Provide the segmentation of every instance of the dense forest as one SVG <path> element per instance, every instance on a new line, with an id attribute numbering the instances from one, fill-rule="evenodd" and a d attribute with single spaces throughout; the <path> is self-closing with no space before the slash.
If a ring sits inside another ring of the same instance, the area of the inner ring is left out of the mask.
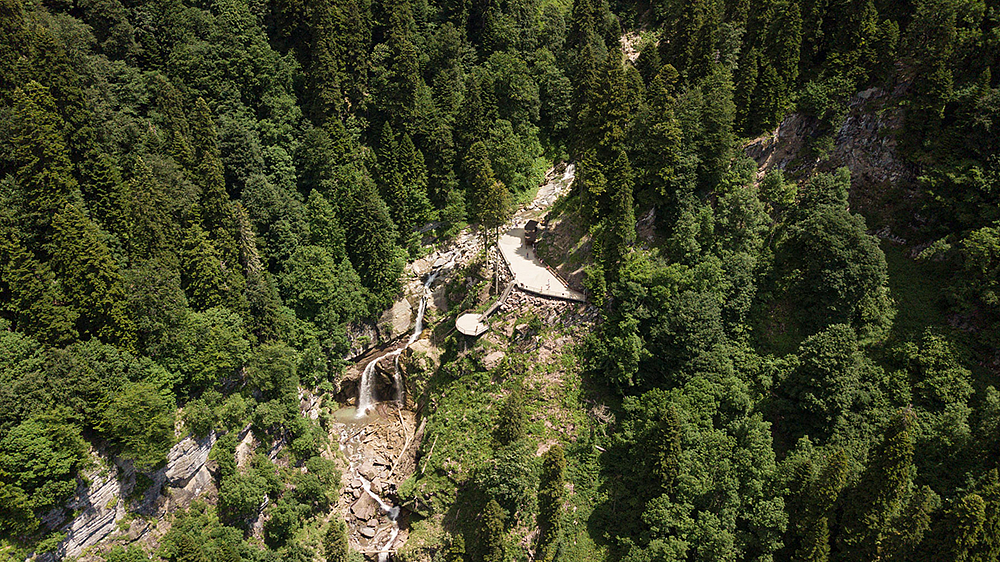
<path id="1" fill-rule="evenodd" d="M 97 450 L 146 472 L 162 465 L 179 436 L 217 433 L 218 502 L 181 511 L 155 551 L 117 546 L 101 555 L 108 561 L 350 560 L 345 527 L 331 510 L 341 483 L 322 423 L 299 415 L 299 389 L 331 394 L 350 353 L 349 332 L 357 323 L 372 322 L 400 296 L 404 265 L 466 228 L 497 229 L 557 161 L 576 163 L 576 180 L 562 205 L 593 241 L 583 283 L 601 318 L 574 354 L 589 401 L 603 403 L 612 413 L 538 457 L 527 423 L 513 362 L 490 375 L 462 354 L 470 344 L 450 336 L 436 384 L 465 388 L 470 403 L 483 376 L 507 378 L 497 417 L 474 417 L 488 442 L 473 475 L 455 480 L 422 472 L 399 491 L 399 502 L 423 502 L 448 523 L 431 547 L 434 560 L 809 561 L 998 561 L 1000 556 L 1000 4 L 993 0 L 402 0 L 0 0 L 0 561 L 54 551 L 64 537 L 41 520 L 73 496 Z M 892 135 L 913 180 L 872 185 L 829 158 L 856 94 L 876 87 L 904 118 Z M 811 128 L 800 155 L 813 166 L 761 169 L 742 148 L 795 111 Z M 287 444 L 282 464 L 259 452 L 245 468 L 232 461 L 237 432 L 249 423 L 255 435 Z M 429 434 L 467 431 L 424 407 Z M 264 500 L 268 516 L 260 541 L 249 528 Z M 654 211 L 655 234 L 638 238 L 636 221 Z M 886 229 L 906 238 L 903 243 L 872 234 Z"/>

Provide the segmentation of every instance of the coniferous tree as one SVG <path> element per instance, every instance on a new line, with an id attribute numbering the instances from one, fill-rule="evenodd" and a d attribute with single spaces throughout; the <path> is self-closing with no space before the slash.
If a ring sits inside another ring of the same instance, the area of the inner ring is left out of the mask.
<path id="1" fill-rule="evenodd" d="M 306 74 L 308 81 L 306 88 L 308 103 L 308 115 L 316 127 L 324 127 L 330 119 L 338 119 L 343 101 L 340 82 L 344 57 L 339 39 L 346 30 L 343 20 L 344 16 L 340 6 L 332 0 L 320 0 L 309 4 L 309 30 L 311 38 L 309 70 Z"/>
<path id="2" fill-rule="evenodd" d="M 23 83 L 22 77 L 24 72 L 22 54 L 28 51 L 31 39 L 28 29 L 28 24 L 23 7 L 23 3 L 19 0 L 4 0 L 0 5 L 0 99 L 5 100 L 11 91 Z"/>
<path id="3" fill-rule="evenodd" d="M 51 235 L 51 221 L 53 216 L 64 208 L 67 203 L 79 204 L 80 196 L 69 152 L 63 132 L 67 126 L 55 107 L 55 102 L 48 89 L 35 81 L 31 81 L 23 89 L 19 88 L 14 92 L 11 116 L 13 135 L 9 142 L 14 151 L 6 157 L 12 171 L 12 178 L 19 189 L 18 202 L 29 243 L 45 244 Z"/>
<path id="4" fill-rule="evenodd" d="M 69 204 L 52 219 L 53 234 L 51 263 L 57 277 L 60 281 L 66 296 L 79 312 L 77 324 L 80 335 L 86 337 L 97 336 L 126 348 L 132 348 L 134 344 L 131 324 L 124 309 L 124 294 L 118 267 L 100 236 L 97 226 L 76 206 Z"/>
<path id="5" fill-rule="evenodd" d="M 884 559 L 896 562 L 902 562 L 914 559 L 919 551 L 925 535 L 930 528 L 932 515 L 940 503 L 938 496 L 929 486 L 923 486 L 912 494 L 905 508 L 893 522 L 891 529 L 879 546 L 880 559 Z"/>
<path id="6" fill-rule="evenodd" d="M 735 117 L 735 107 L 733 103 L 733 86 L 729 71 L 722 67 L 716 67 L 703 83 L 704 103 L 701 117 L 703 130 L 699 154 L 701 158 L 701 165 L 699 171 L 699 179 L 702 186 L 707 187 L 718 185 L 727 169 L 731 158 L 733 145 L 733 124 Z"/>
<path id="7" fill-rule="evenodd" d="M 390 124 L 387 120 L 383 125 L 378 144 L 378 182 L 380 195 L 389 207 L 390 215 L 401 236 L 406 236 L 410 230 L 410 218 L 407 213 L 406 202 L 407 197 L 406 190 L 398 161 L 398 142 Z"/>
<path id="8" fill-rule="evenodd" d="M 660 482 L 663 492 L 670 493 L 674 491 L 676 484 L 676 480 L 679 474 L 681 457 L 681 421 L 676 408 L 670 407 L 657 421 L 659 430 L 654 445 L 655 453 L 652 474 Z"/>
<path id="9" fill-rule="evenodd" d="M 414 144 L 410 135 L 404 133 L 400 139 L 397 147 L 395 160 L 399 169 L 399 173 L 405 190 L 405 204 L 411 228 L 421 226 L 430 218 L 431 207 L 427 191 L 427 171 L 423 154 Z"/>
<path id="10" fill-rule="evenodd" d="M 632 170 L 624 150 L 620 150 L 608 169 L 610 200 L 609 214 L 604 229 L 604 241 L 602 251 L 603 264 L 606 281 L 609 286 L 620 279 L 629 247 L 635 241 L 635 216 L 633 206 L 633 191 Z"/>
<path id="11" fill-rule="evenodd" d="M 969 493 L 953 500 L 939 520 L 929 546 L 934 550 L 930 559 L 936 562 L 965 562 L 969 560 L 979 543 L 986 517 L 986 504 L 982 497 L 975 493 Z"/>
<path id="12" fill-rule="evenodd" d="M 362 282 L 377 298 L 376 306 L 381 306 L 390 302 L 398 287 L 399 276 L 402 272 L 402 264 L 394 245 L 397 235 L 386 204 L 378 195 L 372 182 L 362 170 L 354 168 L 349 170 L 347 193 L 343 204 L 348 255 Z"/>
<path id="13" fill-rule="evenodd" d="M 176 553 L 172 558 L 174 562 L 208 562 L 208 559 L 196 541 L 187 533 L 182 533 L 179 537 L 174 547 Z"/>
<path id="14" fill-rule="evenodd" d="M 15 329 L 30 335 L 42 342 L 54 345 L 68 344 L 77 338 L 76 323 L 78 312 L 68 301 L 50 268 L 44 263 L 39 261 L 31 251 L 27 249 L 17 232 L 13 229 L 9 217 L 4 217 L 0 229 L 0 295 L 4 295 L 4 308 Z"/>
<path id="15" fill-rule="evenodd" d="M 309 240 L 311 244 L 325 248 L 336 262 L 342 261 L 346 256 L 346 242 L 345 233 L 339 217 L 335 209 L 318 190 L 312 190 L 309 195 L 306 205 L 309 222 Z"/>
<path id="16" fill-rule="evenodd" d="M 197 310 L 205 310 L 225 304 L 228 290 L 226 279 L 217 250 L 205 231 L 197 224 L 193 224 L 186 229 L 181 256 L 182 285 L 192 306 Z"/>
<path id="17" fill-rule="evenodd" d="M 910 409 L 899 411 L 883 433 L 881 442 L 870 452 L 868 465 L 861 476 L 856 488 L 846 500 L 842 534 L 839 540 L 841 553 L 846 560 L 874 560 L 878 546 L 889 530 L 887 524 L 898 512 L 910 484 L 910 474 L 913 458 L 913 427 L 915 423 L 915 415 Z"/>
<path id="18" fill-rule="evenodd" d="M 663 202 L 670 201 L 677 186 L 681 165 L 681 152 L 683 133 L 677 121 L 675 111 L 676 99 L 674 95 L 677 73 L 672 65 L 663 65 L 652 80 L 646 92 L 650 121 L 647 136 L 648 150 L 638 150 L 636 166 L 641 177 L 636 180 L 651 191 L 656 200 Z"/>
<path id="19" fill-rule="evenodd" d="M 479 534 L 479 547 L 483 562 L 502 562 L 504 558 L 504 512 L 496 500 L 491 499 L 487 504 L 481 515 Z"/>
<path id="20" fill-rule="evenodd" d="M 107 153 L 101 153 L 86 172 L 86 177 L 83 185 L 86 208 L 91 211 L 91 218 L 106 230 L 115 231 L 118 210 L 125 205 L 125 188 L 120 169 Z"/>
<path id="21" fill-rule="evenodd" d="M 447 550 L 446 551 L 444 557 L 444 562 L 464 562 L 466 551 L 465 542 L 463 534 L 451 534 Z"/>
<path id="22" fill-rule="evenodd" d="M 188 121 L 190 125 L 192 154 L 194 162 L 192 171 L 202 191 L 200 200 L 207 228 L 213 230 L 223 225 L 230 214 L 230 205 L 225 183 L 224 169 L 221 159 L 215 122 L 205 100 L 199 97 L 196 101 L 194 111 Z"/>
<path id="23" fill-rule="evenodd" d="M 737 129 L 745 135 L 751 135 L 756 132 L 757 121 L 751 113 L 750 109 L 756 97 L 759 75 L 760 55 L 756 47 L 744 51 L 734 77 L 734 95 L 733 100 L 737 110 L 735 125 Z"/>
<path id="24" fill-rule="evenodd" d="M 526 436 L 526 416 L 521 388 L 514 388 L 507 397 L 500 408 L 494 437 L 500 445 L 510 445 Z"/>
<path id="25" fill-rule="evenodd" d="M 331 520 L 326 534 L 324 540 L 324 546 L 325 558 L 327 562 L 347 562 L 349 558 L 349 549 L 347 531 L 346 525 L 343 520 L 339 515 L 335 515 Z"/>
<path id="26" fill-rule="evenodd" d="M 601 117 L 596 106 L 600 103 L 599 90 L 601 82 L 600 60 L 592 44 L 586 43 L 580 49 L 580 53 L 571 80 L 573 87 L 570 154 L 577 155 L 592 147 L 601 140 Z"/>
<path id="27" fill-rule="evenodd" d="M 849 476 L 849 467 L 847 453 L 843 450 L 837 450 L 826 459 L 826 463 L 815 480 L 810 483 L 803 493 L 803 503 L 804 513 L 793 523 L 799 536 L 799 545 L 795 552 L 794 559 L 811 562 L 827 562 L 830 552 L 829 519 L 842 490 L 846 484 Z"/>
<path id="28" fill-rule="evenodd" d="M 629 95 L 629 88 L 622 62 L 623 56 L 620 50 L 612 49 L 607 56 L 597 93 L 597 102 L 594 108 L 594 117 L 598 118 L 597 129 L 597 138 L 601 148 L 599 156 L 608 164 L 616 156 L 614 152 L 621 146 L 629 129 L 629 118 L 637 110 L 638 100 Z"/>
<path id="29" fill-rule="evenodd" d="M 170 247 L 169 241 L 173 230 L 173 221 L 166 211 L 167 201 L 150 168 L 140 157 L 135 164 L 135 175 L 125 185 L 121 206 L 113 211 L 112 227 L 123 243 L 132 261 L 150 258 L 159 255 Z"/>
<path id="30" fill-rule="evenodd" d="M 536 559 L 545 562 L 551 562 L 555 557 L 561 536 L 562 509 L 565 493 L 565 485 L 564 481 L 566 464 L 564 451 L 561 446 L 556 445 L 550 448 L 543 457 L 538 496 L 539 516 L 539 539 Z"/>
<path id="31" fill-rule="evenodd" d="M 582 200 L 582 214 L 589 224 L 596 224 L 604 215 L 602 204 L 607 198 L 607 180 L 602 171 L 603 167 L 600 162 L 595 149 L 591 147 L 582 153 L 576 165 L 576 172 L 573 183 L 573 190 Z"/>
<path id="32" fill-rule="evenodd" d="M 478 142 L 470 147 L 465 162 L 466 175 L 469 179 L 469 197 L 471 204 L 471 213 L 473 217 L 480 225 L 480 230 L 484 248 L 489 247 L 493 240 L 495 230 L 504 224 L 510 215 L 510 195 L 505 186 L 495 178 L 493 170 L 485 144 Z"/>

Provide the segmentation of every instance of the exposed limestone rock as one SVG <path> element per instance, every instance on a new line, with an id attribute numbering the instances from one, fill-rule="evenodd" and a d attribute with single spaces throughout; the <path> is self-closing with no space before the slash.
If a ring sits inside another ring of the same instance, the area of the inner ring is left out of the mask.
<path id="1" fill-rule="evenodd" d="M 63 517 L 55 513 L 62 514 L 66 511 L 79 513 L 79 515 L 58 529 L 67 536 L 54 553 L 39 556 L 38 560 L 46 562 L 79 556 L 85 549 L 96 544 L 116 530 L 118 520 L 125 516 L 126 512 L 123 495 L 130 493 L 135 483 L 134 473 L 129 466 L 127 470 L 114 465 L 107 468 L 101 467 L 91 470 L 83 476 L 92 482 L 89 487 L 79 487 L 74 497 L 65 505 L 65 511 L 61 509 L 53 510 L 42 519 L 47 525 L 62 523 Z M 94 453 L 100 465 L 108 462 Z"/>
<path id="2" fill-rule="evenodd" d="M 389 328 L 389 333 L 382 336 L 390 339 L 399 336 L 408 332 L 410 328 L 412 312 L 412 306 L 407 298 L 403 298 L 396 302 L 393 307 L 384 312 L 380 318 L 378 325 Z"/>
<path id="3" fill-rule="evenodd" d="M 161 515 L 169 510 L 185 507 L 215 485 L 207 457 L 217 438 L 213 432 L 199 440 L 186 438 L 177 444 L 168 452 L 166 465 L 155 472 L 144 474 L 152 482 L 139 498 L 130 501 L 127 507 L 125 499 L 135 492 L 136 474 L 130 462 L 113 463 L 93 452 L 98 467 L 82 475 L 91 485 L 79 487 L 75 496 L 63 508 L 53 510 L 42 519 L 46 525 L 67 535 L 54 553 L 38 556 L 38 560 L 46 562 L 79 556 L 86 550 L 116 532 L 120 520 L 130 511 L 150 516 Z M 134 531 L 131 526 L 125 533 L 141 533 L 149 530 L 148 524 L 144 531 Z M 67 522 L 66 513 L 78 513 L 76 517 Z M 161 493 L 167 487 L 169 494 Z"/>
<path id="4" fill-rule="evenodd" d="M 173 447 L 168 454 L 167 465 L 164 475 L 170 486 L 181 488 L 185 487 L 192 478 L 203 469 L 207 460 L 212 447 L 216 441 L 216 435 L 213 430 L 206 436 L 198 440 L 188 437 L 184 439 Z"/>

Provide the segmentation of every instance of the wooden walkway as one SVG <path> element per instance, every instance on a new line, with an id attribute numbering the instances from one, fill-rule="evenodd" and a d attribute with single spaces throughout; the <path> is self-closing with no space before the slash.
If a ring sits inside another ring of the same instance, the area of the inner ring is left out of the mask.
<path id="1" fill-rule="evenodd" d="M 486 332 L 489 328 L 485 321 L 505 300 L 512 291 L 516 284 L 511 281 L 500 296 L 484 313 L 480 314 L 471 313 L 462 315 L 456 320 L 456 329 L 465 335 L 472 336 L 478 336 Z"/>

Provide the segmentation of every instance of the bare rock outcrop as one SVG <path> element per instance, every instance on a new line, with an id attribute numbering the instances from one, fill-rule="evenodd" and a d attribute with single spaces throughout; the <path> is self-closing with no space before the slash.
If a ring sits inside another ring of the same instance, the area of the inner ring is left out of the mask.
<path id="1" fill-rule="evenodd" d="M 896 133 L 902 129 L 903 111 L 891 103 L 900 93 L 871 88 L 855 95 L 849 100 L 847 115 L 834 137 L 832 150 L 823 157 L 816 156 L 806 157 L 803 150 L 818 133 L 818 121 L 802 113 L 794 113 L 787 116 L 775 130 L 754 140 L 744 147 L 745 153 L 759 163 L 761 176 L 772 169 L 791 171 L 824 171 L 842 166 L 849 168 L 855 181 L 870 185 L 911 181 L 915 176 L 915 169 L 897 154 Z"/>
<path id="2" fill-rule="evenodd" d="M 173 487 L 183 487 L 204 468 L 211 450 L 216 441 L 216 435 L 213 430 L 206 436 L 198 440 L 188 437 L 175 445 L 168 454 L 166 467 L 164 475 L 168 484 Z"/>
<path id="3" fill-rule="evenodd" d="M 96 467 L 85 473 L 74 497 L 63 507 L 52 510 L 41 519 L 45 525 L 64 534 L 65 538 L 52 553 L 39 556 L 38 560 L 45 562 L 81 556 L 87 550 L 116 532 L 119 522 L 130 511 L 147 515 L 160 515 L 168 510 L 186 506 L 214 485 L 208 455 L 217 438 L 214 432 L 200 439 L 185 438 L 168 451 L 166 465 L 151 473 L 143 474 L 151 482 L 145 490 L 136 490 L 136 472 L 131 462 L 117 459 L 113 462 L 96 452 L 92 453 Z M 67 521 L 68 514 L 77 514 Z M 170 493 L 163 493 L 166 487 Z"/>

